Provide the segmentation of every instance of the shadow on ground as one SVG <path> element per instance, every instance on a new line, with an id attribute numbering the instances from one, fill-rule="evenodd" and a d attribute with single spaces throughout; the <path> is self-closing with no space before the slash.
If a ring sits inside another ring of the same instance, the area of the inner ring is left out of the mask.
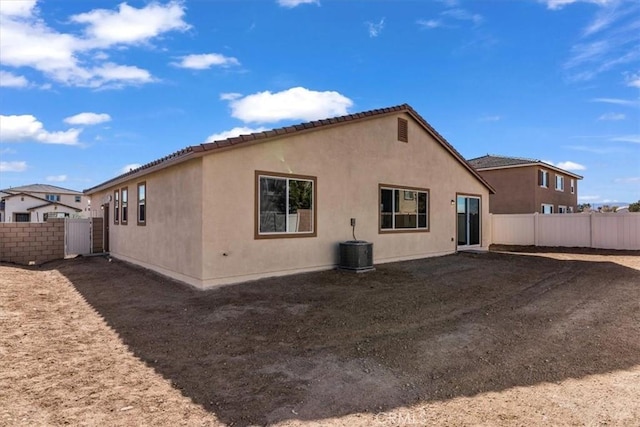
<path id="1" fill-rule="evenodd" d="M 564 261 L 535 256 L 490 253 L 457 255 L 377 266 L 376 272 L 359 275 L 333 271 L 262 280 L 201 293 L 129 264 L 96 258 L 67 261 L 51 266 L 65 275 L 138 357 L 170 381 L 182 393 L 215 414 L 223 422 L 236 425 L 265 424 L 289 419 L 316 420 L 367 411 L 374 412 L 411 404 L 561 380 L 628 368 L 640 364 L 640 271 L 610 262 Z"/>

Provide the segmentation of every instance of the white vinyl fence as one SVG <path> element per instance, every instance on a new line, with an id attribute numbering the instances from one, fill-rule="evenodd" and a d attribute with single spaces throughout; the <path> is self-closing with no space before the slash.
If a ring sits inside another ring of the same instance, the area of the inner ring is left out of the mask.
<path id="1" fill-rule="evenodd" d="M 91 250 L 91 238 L 90 233 L 91 223 L 91 219 L 69 218 L 65 218 L 65 256 L 90 254 Z"/>
<path id="2" fill-rule="evenodd" d="M 558 247 L 586 247 L 606 249 L 631 250 L 640 250 L 640 213 L 593 213 L 561 214 L 492 214 L 492 243 L 508 245 L 528 245 Z"/>

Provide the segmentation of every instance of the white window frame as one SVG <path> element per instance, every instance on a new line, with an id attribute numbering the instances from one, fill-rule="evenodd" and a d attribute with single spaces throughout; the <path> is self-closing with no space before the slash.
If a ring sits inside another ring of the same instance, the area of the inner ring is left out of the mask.
<path id="1" fill-rule="evenodd" d="M 547 204 L 543 203 L 542 205 L 541 203 L 541 214 L 553 214 L 554 209 L 554 205 L 552 204 Z M 545 212 L 545 207 L 549 207 L 550 208 L 550 212 Z"/>
<path id="2" fill-rule="evenodd" d="M 378 192 L 379 196 L 379 232 L 382 233 L 415 232 L 423 232 L 430 231 L 430 190 L 425 188 L 418 188 L 394 186 L 395 185 L 380 184 Z M 398 191 L 403 193 L 401 200 L 407 201 L 414 201 L 416 205 L 416 227 L 410 228 L 396 228 L 396 214 L 395 197 L 392 197 L 392 208 L 391 212 L 392 224 L 391 228 L 382 228 L 382 190 Z M 420 226 L 420 213 L 418 209 L 419 198 L 421 193 L 425 194 L 426 202 L 425 210 L 423 214 L 425 217 L 425 226 Z"/>
<path id="3" fill-rule="evenodd" d="M 556 191 L 564 191 L 564 176 L 556 174 L 555 179 L 555 187 Z"/>
<path id="4" fill-rule="evenodd" d="M 562 205 L 559 205 L 558 208 L 558 213 L 563 214 L 569 213 L 568 212 L 567 207 Z"/>
<path id="5" fill-rule="evenodd" d="M 46 194 L 45 197 L 46 200 L 52 202 L 59 202 L 60 200 L 60 195 L 58 194 Z"/>
<path id="6" fill-rule="evenodd" d="M 549 187 L 549 173 L 547 170 L 541 169 L 540 168 L 540 172 L 542 172 L 542 182 L 540 185 L 540 187 L 547 188 Z"/>
<path id="7" fill-rule="evenodd" d="M 571 179 L 570 182 L 570 188 L 571 194 L 575 194 L 575 179 Z"/>

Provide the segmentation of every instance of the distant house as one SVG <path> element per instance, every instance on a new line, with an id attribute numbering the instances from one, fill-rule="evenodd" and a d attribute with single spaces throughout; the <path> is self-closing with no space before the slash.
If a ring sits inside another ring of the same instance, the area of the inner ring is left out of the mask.
<path id="1" fill-rule="evenodd" d="M 45 222 L 48 218 L 77 217 L 89 216 L 88 198 L 81 192 L 55 186 L 43 184 L 33 184 L 0 190 L 0 222 Z"/>
<path id="2" fill-rule="evenodd" d="M 108 227 L 105 244 L 113 257 L 140 265 L 201 288 L 273 276 L 333 268 L 338 264 L 338 243 L 355 238 L 372 242 L 374 263 L 379 263 L 449 254 L 465 248 L 486 248 L 490 245 L 489 196 L 492 188 L 443 137 L 409 106 L 403 105 L 310 122 L 189 147 L 107 181 L 85 191 L 97 216 L 103 216 Z"/>
<path id="3" fill-rule="evenodd" d="M 491 155 L 479 157 L 468 161 L 488 183 L 495 189 L 495 194 L 490 195 L 490 207 L 491 213 L 500 214 L 540 213 L 568 213 L 577 212 L 578 183 L 583 177 L 538 160 L 522 158 Z"/>

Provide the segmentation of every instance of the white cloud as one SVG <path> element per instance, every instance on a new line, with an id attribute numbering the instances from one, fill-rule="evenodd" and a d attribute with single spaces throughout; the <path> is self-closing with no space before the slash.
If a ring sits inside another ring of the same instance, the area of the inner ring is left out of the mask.
<path id="1" fill-rule="evenodd" d="M 640 105 L 640 102 L 636 100 L 629 100 L 613 98 L 595 98 L 590 101 L 595 102 L 605 103 L 624 106 L 636 106 Z"/>
<path id="2" fill-rule="evenodd" d="M 277 0 L 277 2 L 280 6 L 288 8 L 293 8 L 299 5 L 304 4 L 320 4 L 318 0 Z"/>
<path id="3" fill-rule="evenodd" d="M 622 142 L 628 142 L 640 144 L 640 134 L 638 135 L 627 135 L 611 138 L 611 141 Z"/>
<path id="4" fill-rule="evenodd" d="M 30 15 L 32 11 L 35 6 L 37 0 L 22 0 L 18 1 L 15 0 L 11 1 L 6 1 L 0 2 L 0 15 L 10 17 L 25 17 Z"/>
<path id="5" fill-rule="evenodd" d="M 121 3 L 116 11 L 104 9 L 96 9 L 89 12 L 71 16 L 71 21 L 87 25 L 85 32 L 88 37 L 86 42 L 93 47 L 106 47 L 116 44 L 136 44 L 143 43 L 163 33 L 171 31 L 187 31 L 190 27 L 183 19 L 185 12 L 184 6 L 180 2 L 172 1 L 165 5 L 154 2 L 148 4 L 144 7 L 139 9 L 130 6 L 126 3 Z"/>
<path id="6" fill-rule="evenodd" d="M 22 172 L 26 170 L 27 168 L 27 163 L 23 161 L 14 161 L 10 162 L 0 161 L 0 172 Z"/>
<path id="7" fill-rule="evenodd" d="M 611 113 L 606 113 L 601 115 L 598 119 L 600 121 L 618 121 L 626 119 L 626 115 L 622 113 L 617 113 L 609 112 Z"/>
<path id="8" fill-rule="evenodd" d="M 29 84 L 28 80 L 23 76 L 19 76 L 12 73 L 0 70 L 0 87 L 27 87 Z"/>
<path id="9" fill-rule="evenodd" d="M 274 93 L 266 91 L 234 99 L 229 101 L 232 111 L 232 116 L 246 122 L 264 123 L 277 122 L 283 120 L 304 120 L 308 121 L 335 116 L 345 115 L 353 103 L 350 99 L 334 91 L 319 92 L 300 87 L 295 87 L 284 91 Z"/>
<path id="10" fill-rule="evenodd" d="M 93 125 L 111 121 L 110 115 L 105 113 L 100 113 L 84 112 L 65 118 L 64 121 L 65 123 L 73 125 Z"/>
<path id="11" fill-rule="evenodd" d="M 583 195 L 585 196 L 580 196 L 578 197 L 580 201 L 586 202 L 595 201 L 600 199 L 600 196 L 598 195 Z"/>
<path id="12" fill-rule="evenodd" d="M 637 48 L 637 35 L 640 24 L 637 5 L 630 1 L 608 0 L 581 0 L 598 5 L 593 19 L 583 30 L 579 41 L 572 46 L 569 56 L 563 66 L 568 78 L 573 81 L 588 81 L 603 73 L 637 61 L 640 57 L 640 52 Z M 558 9 L 566 5 L 577 2 L 573 0 L 559 0 L 557 1 L 545 1 L 550 9 Z"/>
<path id="13" fill-rule="evenodd" d="M 560 9 L 565 6 L 571 4 L 575 3 L 582 2 L 592 3 L 600 5 L 604 5 L 608 4 L 612 2 L 612 0 L 539 0 L 539 2 L 546 4 L 549 9 L 554 10 Z"/>
<path id="14" fill-rule="evenodd" d="M 378 23 L 366 22 L 365 24 L 367 25 L 368 29 L 369 36 L 373 38 L 377 37 L 381 32 L 384 28 L 385 18 L 382 18 Z"/>
<path id="15" fill-rule="evenodd" d="M 133 164 L 128 164 L 122 167 L 119 171 L 120 174 L 123 174 L 129 172 L 142 166 L 142 164 L 136 163 L 131 163 Z"/>
<path id="16" fill-rule="evenodd" d="M 234 127 L 232 129 L 218 133 L 213 134 L 207 137 L 205 142 L 210 142 L 227 139 L 241 135 L 244 135 L 253 133 L 262 132 L 269 129 L 262 127 L 255 128 L 243 127 Z"/>
<path id="17" fill-rule="evenodd" d="M 78 145 L 78 138 L 82 130 L 72 128 L 65 131 L 50 132 L 44 129 L 44 125 L 32 115 L 12 115 L 8 116 L 0 115 L 0 141 L 7 142 L 32 141 L 51 144 Z"/>
<path id="18" fill-rule="evenodd" d="M 181 61 L 172 63 L 174 65 L 183 68 L 202 70 L 211 68 L 213 66 L 227 67 L 240 65 L 240 63 L 235 57 L 228 57 L 221 54 L 213 53 L 208 54 L 194 54 L 181 57 Z"/>
<path id="19" fill-rule="evenodd" d="M 0 60 L 5 67 L 29 67 L 39 71 L 47 78 L 66 85 L 95 88 L 104 87 L 116 88 L 131 84 L 151 83 L 155 80 L 148 71 L 131 65 L 123 65 L 105 62 L 108 56 L 104 49 L 147 43 L 152 39 L 170 31 L 186 31 L 190 26 L 182 20 L 185 12 L 183 4 L 173 1 L 163 5 L 154 1 L 139 9 L 129 6 L 125 3 L 120 4 L 117 10 L 98 9 L 69 17 L 72 22 L 85 25 L 83 36 L 60 32 L 50 27 L 38 14 L 38 9 L 33 6 L 34 2 L 2 1 L 3 10 L 7 4 L 24 3 L 24 7 L 11 6 L 8 14 L 3 12 L 3 19 L 0 28 Z"/>
<path id="20" fill-rule="evenodd" d="M 632 74 L 628 74 L 626 77 L 625 81 L 627 86 L 632 87 L 639 88 L 640 90 L 640 72 L 638 73 Z"/>
<path id="21" fill-rule="evenodd" d="M 419 26 L 424 29 L 433 29 L 437 28 L 442 27 L 444 26 L 443 22 L 439 20 L 431 19 L 427 20 L 423 19 L 418 19 L 420 20 L 416 21 Z"/>
<path id="22" fill-rule="evenodd" d="M 220 100 L 224 100 L 229 101 L 237 99 L 242 97 L 242 94 L 238 93 L 222 93 L 220 96 Z"/>
<path id="23" fill-rule="evenodd" d="M 551 161 L 547 160 L 540 160 L 544 163 L 569 171 L 579 171 L 586 170 L 586 166 L 570 161 L 561 162 L 555 163 Z"/>
<path id="24" fill-rule="evenodd" d="M 484 19 L 480 14 L 475 14 L 461 8 L 455 8 L 453 9 L 446 10 L 441 13 L 441 15 L 459 20 L 467 21 L 471 21 L 478 26 Z"/>
<path id="25" fill-rule="evenodd" d="M 63 182 L 67 180 L 67 175 L 57 175 L 53 176 L 48 176 L 46 177 L 46 181 L 51 182 Z"/>

